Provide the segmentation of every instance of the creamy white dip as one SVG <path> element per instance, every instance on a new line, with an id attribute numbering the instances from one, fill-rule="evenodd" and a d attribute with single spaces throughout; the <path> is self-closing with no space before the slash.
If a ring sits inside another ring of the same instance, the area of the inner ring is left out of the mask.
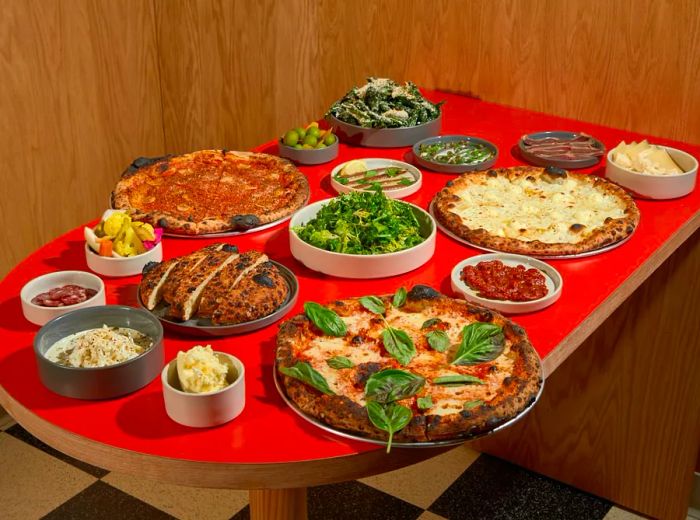
<path id="1" fill-rule="evenodd" d="M 46 351 L 45 356 L 48 360 L 61 365 L 82 368 L 93 368 L 111 366 L 131 359 L 141 354 L 150 348 L 154 344 L 150 337 L 136 330 L 128 328 L 112 327 L 105 325 L 101 328 L 91 329 L 79 332 L 65 337 L 55 343 Z"/>

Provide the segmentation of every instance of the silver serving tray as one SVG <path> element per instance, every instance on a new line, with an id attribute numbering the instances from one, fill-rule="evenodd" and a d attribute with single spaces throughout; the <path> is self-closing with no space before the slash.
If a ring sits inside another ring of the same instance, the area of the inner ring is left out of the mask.
<path id="1" fill-rule="evenodd" d="M 137 301 L 140 306 L 158 318 L 166 330 L 193 336 L 216 337 L 242 334 L 263 328 L 279 320 L 293 307 L 297 300 L 299 287 L 297 278 L 291 270 L 275 261 L 271 261 L 279 270 L 289 287 L 289 295 L 283 304 L 271 314 L 253 321 L 229 325 L 213 325 L 210 319 L 193 318 L 183 322 L 172 320 L 166 317 L 166 313 L 169 306 L 162 301 L 152 311 L 148 311 L 142 303 L 139 290 L 137 293 Z"/>
<path id="2" fill-rule="evenodd" d="M 436 441 L 414 442 L 392 442 L 391 448 L 429 448 L 454 446 L 485 437 L 502 430 L 514 424 L 527 414 L 539 400 L 543 392 L 544 384 L 541 362 L 538 355 L 538 364 L 541 384 L 539 390 L 533 401 L 517 415 L 508 421 L 497 426 L 491 430 L 473 435 L 467 435 L 451 439 Z M 283 400 L 295 413 L 308 422 L 327 432 L 344 438 L 384 446 L 388 445 L 388 441 L 363 437 L 358 434 L 335 428 L 314 417 L 309 416 L 297 407 L 295 403 L 288 398 L 282 386 L 275 363 L 273 367 L 273 379 L 278 392 Z"/>
<path id="3" fill-rule="evenodd" d="M 632 233 L 627 237 L 617 242 L 608 245 L 601 248 L 581 253 L 568 255 L 541 255 L 531 254 L 525 255 L 538 259 L 545 260 L 572 259 L 583 258 L 597 255 L 618 248 L 631 239 L 637 228 L 636 226 Z M 520 253 L 513 253 L 506 251 L 493 249 L 477 245 L 453 233 L 442 225 L 436 217 L 433 210 L 434 198 L 429 205 L 428 211 L 435 221 L 438 228 L 445 234 L 457 241 L 469 246 L 483 251 L 495 253 L 501 253 L 522 254 Z"/>

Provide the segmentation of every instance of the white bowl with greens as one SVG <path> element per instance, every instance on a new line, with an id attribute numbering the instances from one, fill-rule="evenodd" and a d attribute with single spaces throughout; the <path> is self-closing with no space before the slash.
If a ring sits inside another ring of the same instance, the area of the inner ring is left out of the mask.
<path id="1" fill-rule="evenodd" d="M 393 276 L 414 270 L 429 261 L 435 252 L 436 224 L 432 217 L 424 210 L 412 204 L 391 199 L 378 192 L 353 192 L 314 203 L 299 210 L 290 220 L 290 247 L 292 255 L 308 268 L 333 276 L 358 279 L 367 279 Z"/>
<path id="2" fill-rule="evenodd" d="M 369 78 L 365 85 L 353 88 L 331 106 L 326 116 L 328 122 L 344 143 L 369 147 L 399 147 L 410 146 L 424 138 L 439 134 L 441 125 L 441 103 L 434 103 L 426 99 L 411 81 L 401 85 L 389 79 L 383 78 Z"/>
<path id="3" fill-rule="evenodd" d="M 485 170 L 494 165 L 498 157 L 498 148 L 493 143 L 477 137 L 462 135 L 445 135 L 447 136 L 432 137 L 422 140 L 413 146 L 413 153 L 415 161 L 418 165 L 437 172 L 458 174 L 470 171 Z"/>

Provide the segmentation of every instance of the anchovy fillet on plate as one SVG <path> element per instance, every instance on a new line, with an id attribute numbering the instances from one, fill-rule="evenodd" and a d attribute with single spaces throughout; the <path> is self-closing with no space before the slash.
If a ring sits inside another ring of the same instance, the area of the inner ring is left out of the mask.
<path id="1" fill-rule="evenodd" d="M 580 133 L 571 138 L 548 137 L 540 138 L 534 138 L 527 135 L 522 136 L 522 141 L 527 151 L 531 154 L 542 158 L 571 160 L 584 159 L 602 156 L 605 151 L 598 145 L 596 140 L 584 133 Z"/>

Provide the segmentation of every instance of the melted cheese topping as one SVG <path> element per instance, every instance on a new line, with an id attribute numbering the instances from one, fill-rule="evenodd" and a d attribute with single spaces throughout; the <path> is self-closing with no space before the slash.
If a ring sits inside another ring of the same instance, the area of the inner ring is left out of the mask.
<path id="1" fill-rule="evenodd" d="M 512 179 L 502 176 L 484 178 L 483 183 L 472 183 L 454 192 L 460 199 L 450 211 L 459 216 L 463 224 L 471 229 L 482 228 L 493 235 L 525 241 L 537 240 L 547 243 L 577 243 L 603 225 L 607 218 L 620 218 L 624 216 L 624 206 L 619 199 L 596 188 L 592 184 L 576 182 L 573 178 L 532 181 L 523 176 Z M 573 224 L 585 225 L 582 231 L 575 232 L 570 229 Z"/>
<path id="2" fill-rule="evenodd" d="M 505 350 L 499 357 L 488 363 L 470 366 L 459 366 L 451 365 L 460 341 L 462 329 L 471 322 L 459 314 L 438 316 L 425 312 L 408 312 L 391 307 L 387 309 L 387 320 L 392 327 L 405 331 L 413 340 L 417 353 L 407 366 L 401 366 L 384 348 L 380 337 L 386 325 L 375 315 L 366 311 L 360 311 L 348 317 L 341 317 L 347 326 L 348 334 L 344 337 L 315 336 L 298 356 L 307 362 L 325 378 L 329 386 L 336 394 L 344 395 L 361 406 L 365 406 L 364 391 L 364 380 L 358 379 L 358 365 L 365 363 L 379 363 L 382 368 L 399 368 L 424 377 L 427 382 L 419 394 L 400 402 L 409 407 L 417 397 L 431 396 L 433 405 L 425 414 L 444 415 L 462 412 L 465 402 L 476 400 L 487 402 L 496 397 L 505 377 L 512 373 L 515 357 L 510 350 L 510 341 L 506 340 Z M 445 352 L 441 353 L 432 349 L 425 338 L 426 330 L 421 330 L 422 323 L 436 316 L 448 325 L 446 331 L 450 339 L 451 347 Z M 432 380 L 439 376 L 464 374 L 477 376 L 484 381 L 484 385 L 470 384 L 451 386 L 433 384 Z M 352 360 L 356 367 L 347 369 L 333 369 L 326 362 L 334 356 L 344 356 Z"/>

